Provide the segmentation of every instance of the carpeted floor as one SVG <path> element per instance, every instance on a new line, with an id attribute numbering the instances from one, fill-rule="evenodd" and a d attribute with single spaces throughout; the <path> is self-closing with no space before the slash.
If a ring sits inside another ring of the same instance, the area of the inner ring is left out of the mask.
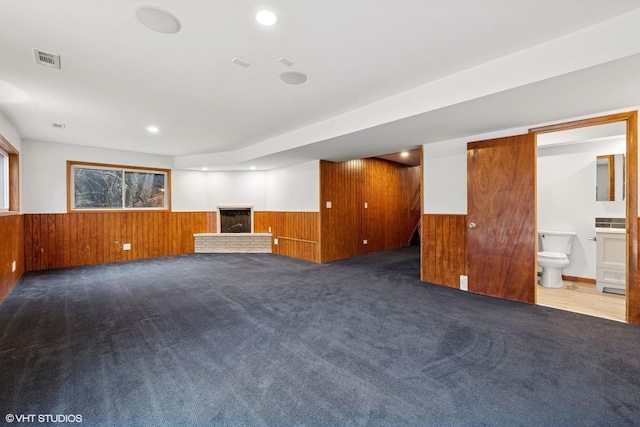
<path id="1" fill-rule="evenodd" d="M 546 308 L 484 297 L 419 282 L 419 257 L 414 247 L 322 265 L 271 255 L 191 255 L 27 273 L 0 306 L 0 423 L 22 415 L 40 415 L 81 416 L 83 426 L 185 426 L 395 425 L 604 426 L 640 425 L 640 327 Z"/>

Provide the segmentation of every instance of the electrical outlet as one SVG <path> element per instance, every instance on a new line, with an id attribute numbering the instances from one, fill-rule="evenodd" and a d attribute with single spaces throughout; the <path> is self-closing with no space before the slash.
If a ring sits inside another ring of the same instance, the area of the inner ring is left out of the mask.
<path id="1" fill-rule="evenodd" d="M 326 204 L 326 208 L 328 209 L 332 208 L 332 203 L 331 201 L 327 201 Z"/>
<path id="2" fill-rule="evenodd" d="M 366 245 L 368 244 L 368 240 L 363 240 L 363 244 Z"/>
<path id="3" fill-rule="evenodd" d="M 364 204 L 364 208 L 367 209 L 368 208 L 368 204 L 366 201 Z"/>
<path id="4" fill-rule="evenodd" d="M 460 275 L 460 290 L 464 291 L 468 291 L 468 276 L 464 275 Z"/>
<path id="5" fill-rule="evenodd" d="M 268 227 L 268 232 L 271 233 L 272 232 L 272 228 L 270 227 Z"/>
<path id="6" fill-rule="evenodd" d="M 15 259 L 12 263 L 11 270 L 11 272 L 15 272 L 17 268 L 17 265 Z"/>
<path id="7" fill-rule="evenodd" d="M 131 244 L 129 243 L 124 243 L 123 246 L 123 250 L 127 251 L 130 250 L 131 250 Z"/>

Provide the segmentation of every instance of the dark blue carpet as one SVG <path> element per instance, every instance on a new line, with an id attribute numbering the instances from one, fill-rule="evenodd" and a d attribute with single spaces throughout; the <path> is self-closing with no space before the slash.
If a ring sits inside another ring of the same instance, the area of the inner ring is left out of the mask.
<path id="1" fill-rule="evenodd" d="M 322 426 L 471 425 L 522 426 L 609 426 L 640 425 L 640 327 L 560 311 L 484 297 L 419 282 L 419 257 L 414 247 L 319 266 L 275 255 L 200 254 L 27 273 L 0 306 L 0 424 L 10 415 L 39 414 L 82 415 L 82 425 L 101 426 L 281 426 L 299 425 Z"/>

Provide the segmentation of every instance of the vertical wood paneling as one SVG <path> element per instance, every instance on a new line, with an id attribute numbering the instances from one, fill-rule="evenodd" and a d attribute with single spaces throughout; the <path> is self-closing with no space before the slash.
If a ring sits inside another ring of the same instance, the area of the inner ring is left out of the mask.
<path id="1" fill-rule="evenodd" d="M 320 169 L 321 179 L 321 261 L 326 262 L 384 250 L 392 249 L 408 245 L 413 230 L 420 217 L 420 210 L 411 210 L 411 204 L 420 187 L 420 168 L 407 166 L 379 159 L 360 159 L 351 161 L 336 163 L 321 160 Z M 326 202 L 331 202 L 331 208 L 326 207 Z"/>
<path id="2" fill-rule="evenodd" d="M 421 277 L 423 281 L 455 288 L 459 288 L 459 275 L 467 275 L 466 256 L 466 215 L 424 214 L 422 220 L 421 247 Z"/>
<path id="3" fill-rule="evenodd" d="M 272 244 L 272 251 L 277 254 L 305 260 L 318 263 L 320 262 L 319 222 L 320 214 L 317 212 L 283 212 L 261 211 L 259 212 L 254 212 L 254 232 L 259 233 L 266 233 L 271 232 L 273 237 L 278 239 L 278 245 Z"/>
<path id="4" fill-rule="evenodd" d="M 64 214 L 24 214 L 23 226 L 19 228 L 23 244 L 24 267 L 27 271 L 162 256 L 194 252 L 193 233 L 215 232 L 215 212 L 84 212 Z M 124 251 L 121 246 L 125 243 L 131 243 L 131 251 Z"/>
<path id="5" fill-rule="evenodd" d="M 23 231 L 25 227 L 24 217 L 21 215 L 4 215 L 0 217 L 0 258 L 0 302 L 4 299 L 20 278 L 24 271 L 24 235 Z M 12 272 L 12 265 L 15 260 L 16 264 L 16 271 Z"/>

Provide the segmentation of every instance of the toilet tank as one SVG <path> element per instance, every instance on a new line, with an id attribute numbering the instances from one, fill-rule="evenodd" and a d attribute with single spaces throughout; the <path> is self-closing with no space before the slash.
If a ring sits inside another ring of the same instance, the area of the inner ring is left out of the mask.
<path id="1" fill-rule="evenodd" d="M 573 242 L 576 232 L 546 230 L 538 230 L 538 234 L 540 237 L 540 242 L 541 246 L 538 251 L 554 252 L 567 254 L 571 254 Z"/>

